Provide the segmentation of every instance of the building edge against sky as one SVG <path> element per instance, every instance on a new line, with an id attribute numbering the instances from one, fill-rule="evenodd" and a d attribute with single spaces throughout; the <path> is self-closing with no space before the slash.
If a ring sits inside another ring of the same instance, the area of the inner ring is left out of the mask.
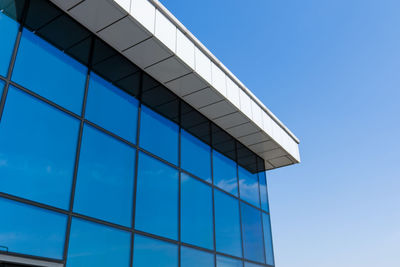
<path id="1" fill-rule="evenodd" d="M 265 160 L 265 166 L 267 170 L 300 162 L 299 139 L 255 96 L 205 47 L 157 0 L 102 0 L 92 1 L 88 0 L 81 3 L 77 1 L 51 0 L 74 18 L 118 51 L 172 91 Z"/>
<path id="2" fill-rule="evenodd" d="M 8 216 L 0 222 L 0 261 L 15 262 L 44 266 L 246 266 L 274 266 L 274 262 L 265 170 L 300 162 L 297 138 L 158 2 L 144 0 L 122 1 L 54 1 L 61 9 L 46 0 L 24 1 L 0 0 L 0 27 L 2 34 L 0 57 L 0 208 Z"/>

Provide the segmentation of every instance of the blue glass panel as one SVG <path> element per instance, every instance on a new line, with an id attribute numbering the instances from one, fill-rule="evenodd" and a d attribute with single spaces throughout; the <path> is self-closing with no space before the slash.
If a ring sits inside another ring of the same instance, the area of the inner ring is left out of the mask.
<path id="1" fill-rule="evenodd" d="M 265 172 L 262 172 L 258 173 L 260 185 L 260 191 L 261 207 L 264 211 L 269 212 L 269 207 L 268 198 L 267 187 L 266 174 Z"/>
<path id="2" fill-rule="evenodd" d="M 136 207 L 135 228 L 139 230 L 166 237 L 173 239 L 177 239 L 178 235 L 178 197 L 179 175 L 177 170 L 143 153 L 139 154 L 137 189 L 136 200 Z"/>
<path id="3" fill-rule="evenodd" d="M 151 266 L 158 267 L 178 267 L 178 246 L 174 244 L 159 240 L 139 235 L 135 235 L 134 243 L 133 262 L 133 267 L 147 267 Z"/>
<path id="4" fill-rule="evenodd" d="M 131 234 L 128 232 L 91 222 L 75 218 L 73 218 L 71 228 L 68 252 L 66 267 L 87 267 L 89 266 L 104 267 L 116 266 L 121 267 L 128 267 L 130 262 L 130 248 Z"/>
<path id="5" fill-rule="evenodd" d="M 39 37 L 24 29 L 21 40 L 16 61 L 13 72 L 12 79 L 16 82 L 38 94 L 77 114 L 81 113 L 86 76 L 87 72 L 86 67 L 76 61 Z"/>
<path id="6" fill-rule="evenodd" d="M 242 267 L 243 265 L 242 261 L 235 259 L 230 258 L 218 255 L 217 256 L 217 267 Z"/>
<path id="7" fill-rule="evenodd" d="M 201 141 L 190 134 L 183 130 L 182 129 L 181 136 L 181 165 L 183 169 L 211 183 L 211 148 L 206 144 Z"/>
<path id="8" fill-rule="evenodd" d="M 246 204 L 241 203 L 241 212 L 243 232 L 243 238 L 244 258 L 254 261 L 264 263 L 264 249 L 262 228 L 261 217 L 261 212 L 254 208 Z"/>
<path id="9" fill-rule="evenodd" d="M 15 88 L 10 87 L 2 120 L 0 126 L 0 191 L 65 209 L 69 208 L 70 190 L 71 190 L 79 128 L 79 121 L 23 92 Z"/>
<path id="10" fill-rule="evenodd" d="M 142 105 L 141 110 L 140 142 L 141 147 L 158 156 L 178 166 L 178 139 L 179 141 L 178 131 L 179 127 L 174 123 L 146 107 Z"/>
<path id="11" fill-rule="evenodd" d="M 214 150 L 213 151 L 213 172 L 214 184 L 220 188 L 236 196 L 238 195 L 238 189 L 237 174 L 236 163 L 223 155 Z"/>
<path id="12" fill-rule="evenodd" d="M 76 186 L 76 190 L 74 204 L 74 211 L 80 213 L 100 219 L 129 227 L 131 226 L 133 198 L 135 154 L 135 149 L 120 141 L 90 126 L 85 124 L 83 134 Z"/>
<path id="13" fill-rule="evenodd" d="M 1 34 L 0 51 L 0 75 L 7 76 L 9 65 L 11 59 L 14 46 L 18 31 L 18 23 L 4 14 L 0 12 L 0 30 Z"/>
<path id="14" fill-rule="evenodd" d="M 213 240 L 213 222 L 212 199 L 212 191 L 211 187 L 202 182 L 183 173 L 181 175 L 181 241 L 183 242 L 210 249 L 214 249 Z"/>
<path id="15" fill-rule="evenodd" d="M 19 253 L 37 256 L 59 259 L 63 259 L 63 250 L 65 238 L 65 234 L 67 223 L 67 216 L 52 212 L 46 210 L 5 199 L 0 198 L 0 208 L 2 215 L 0 222 L 0 245 L 7 247 L 9 251 Z"/>
<path id="16" fill-rule="evenodd" d="M 274 260 L 273 247 L 271 230 L 270 217 L 270 216 L 264 213 L 263 214 L 263 228 L 264 234 L 265 248 L 265 252 L 266 256 L 267 264 L 272 265 L 274 265 Z"/>
<path id="17" fill-rule="evenodd" d="M 240 195 L 241 199 L 242 199 L 256 206 L 256 207 L 260 207 L 259 189 L 258 180 L 258 176 L 257 174 L 253 174 L 241 167 L 239 167 L 239 181 Z"/>
<path id="18" fill-rule="evenodd" d="M 228 254 L 233 255 L 238 257 L 242 257 L 241 236 L 239 206 L 238 200 L 218 190 L 214 190 L 215 212 L 216 250 L 219 252 Z"/>
<path id="19" fill-rule="evenodd" d="M 211 267 L 215 266 L 214 261 L 214 254 L 182 246 L 181 249 L 181 267 Z"/>
<path id="20" fill-rule="evenodd" d="M 90 75 L 90 81 L 89 85 L 86 112 L 85 116 L 90 121 L 123 138 L 133 143 L 136 143 L 137 127 L 138 105 L 138 100 L 106 81 L 92 72 Z"/>
<path id="21" fill-rule="evenodd" d="M 245 267 L 261 267 L 265 265 L 253 264 L 255 263 L 253 263 L 245 262 Z"/>

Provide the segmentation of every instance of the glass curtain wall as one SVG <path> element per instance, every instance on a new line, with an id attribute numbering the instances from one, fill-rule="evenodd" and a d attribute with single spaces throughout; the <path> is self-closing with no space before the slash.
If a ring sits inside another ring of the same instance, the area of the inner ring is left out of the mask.
<path id="1" fill-rule="evenodd" d="M 274 265 L 266 177 L 263 171 L 262 161 L 253 154 L 245 157 L 239 144 L 152 79 L 97 39 L 47 1 L 7 1 L 0 14 L 0 94 L 0 209 L 3 215 L 0 221 L 0 248 L 12 254 L 35 257 L 65 264 L 69 267 L 88 266 L 177 266 L 263 266 Z M 55 22 L 75 28 L 77 40 L 58 41 L 63 37 L 46 34 Z M 34 19 L 39 10 L 46 10 L 39 19 Z M 109 68 L 122 68 L 115 73 Z"/>

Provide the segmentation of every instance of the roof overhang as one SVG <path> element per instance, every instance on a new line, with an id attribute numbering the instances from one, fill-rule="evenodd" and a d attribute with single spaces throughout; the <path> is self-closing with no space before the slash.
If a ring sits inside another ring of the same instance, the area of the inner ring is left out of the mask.
<path id="1" fill-rule="evenodd" d="M 281 121 L 203 45 L 157 0 L 50 0 L 127 58 L 184 100 L 251 150 L 264 159 L 266 169 L 272 169 L 301 162 L 298 148 L 299 141 Z"/>

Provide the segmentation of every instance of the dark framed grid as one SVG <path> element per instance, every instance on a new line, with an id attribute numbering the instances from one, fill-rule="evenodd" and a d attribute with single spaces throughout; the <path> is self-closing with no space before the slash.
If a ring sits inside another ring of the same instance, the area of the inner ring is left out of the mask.
<path id="1" fill-rule="evenodd" d="M 69 234 L 71 227 L 72 218 L 79 218 L 94 222 L 126 231 L 131 233 L 131 255 L 130 266 L 132 266 L 134 239 L 134 234 L 139 234 L 153 238 L 170 242 L 179 245 L 179 267 L 180 265 L 180 248 L 182 245 L 204 251 L 209 252 L 214 254 L 214 259 L 216 264 L 216 256 L 220 255 L 240 260 L 244 263 L 243 261 L 252 262 L 244 259 L 243 248 L 243 244 L 242 221 L 240 207 L 241 203 L 245 203 L 262 213 L 261 206 L 257 207 L 240 199 L 240 190 L 238 190 L 238 196 L 226 192 L 214 185 L 213 170 L 211 175 L 211 182 L 208 182 L 181 168 L 181 144 L 182 118 L 182 101 L 179 102 L 179 112 L 178 123 L 179 127 L 178 158 L 178 166 L 172 164 L 148 151 L 145 150 L 139 146 L 140 134 L 140 122 L 141 106 L 146 104 L 142 102 L 142 89 L 136 96 L 139 100 L 139 108 L 137 124 L 137 134 L 136 145 L 107 130 L 100 126 L 89 121 L 85 117 L 85 113 L 90 75 L 93 70 L 89 63 L 86 78 L 84 95 L 81 115 L 76 114 L 16 83 L 11 80 L 12 73 L 26 19 L 30 1 L 26 1 L 22 12 L 19 29 L 8 71 L 7 77 L 0 76 L 0 79 L 6 81 L 0 103 L 0 123 L 6 101 L 9 87 L 12 86 L 27 93 L 69 115 L 74 117 L 80 121 L 78 140 L 76 151 L 72 190 L 71 191 L 70 202 L 68 210 L 58 208 L 26 199 L 0 192 L 0 197 L 9 199 L 64 214 L 68 216 L 67 231 L 66 230 L 63 258 L 61 261 L 39 257 L 24 255 L 26 257 L 47 260 L 65 264 L 67 259 L 69 240 Z M 98 130 L 103 132 L 123 142 L 136 150 L 133 204 L 132 223 L 131 227 L 127 227 L 94 218 L 79 213 L 73 212 L 73 207 L 77 175 L 82 139 L 83 128 L 85 124 L 91 125 Z M 135 221 L 136 193 L 137 188 L 138 156 L 138 152 L 142 152 L 155 158 L 179 171 L 178 214 L 178 240 L 174 240 L 154 235 L 134 229 Z M 211 187 L 212 191 L 214 240 L 214 250 L 206 249 L 181 242 L 180 233 L 180 217 L 181 173 L 185 173 L 206 184 Z M 216 251 L 215 240 L 215 224 L 214 191 L 219 190 L 239 201 L 239 212 L 241 229 L 242 257 L 236 257 L 222 253 Z M 97 38 L 93 35 L 90 38 L 90 47 L 89 62 L 93 56 L 94 46 Z M 239 154 L 237 147 L 238 142 L 235 142 L 235 161 L 238 163 Z M 210 144 L 213 144 L 212 136 L 212 122 L 209 120 Z M 143 80 L 144 74 L 140 71 L 140 88 L 143 88 Z M 210 152 L 211 170 L 213 169 L 213 157 Z M 237 178 L 239 181 L 238 168 L 239 164 L 236 164 Z M 256 166 L 257 171 L 260 168 Z M 18 255 L 17 253 L 8 253 Z M 238 180 L 238 187 L 240 185 Z"/>

